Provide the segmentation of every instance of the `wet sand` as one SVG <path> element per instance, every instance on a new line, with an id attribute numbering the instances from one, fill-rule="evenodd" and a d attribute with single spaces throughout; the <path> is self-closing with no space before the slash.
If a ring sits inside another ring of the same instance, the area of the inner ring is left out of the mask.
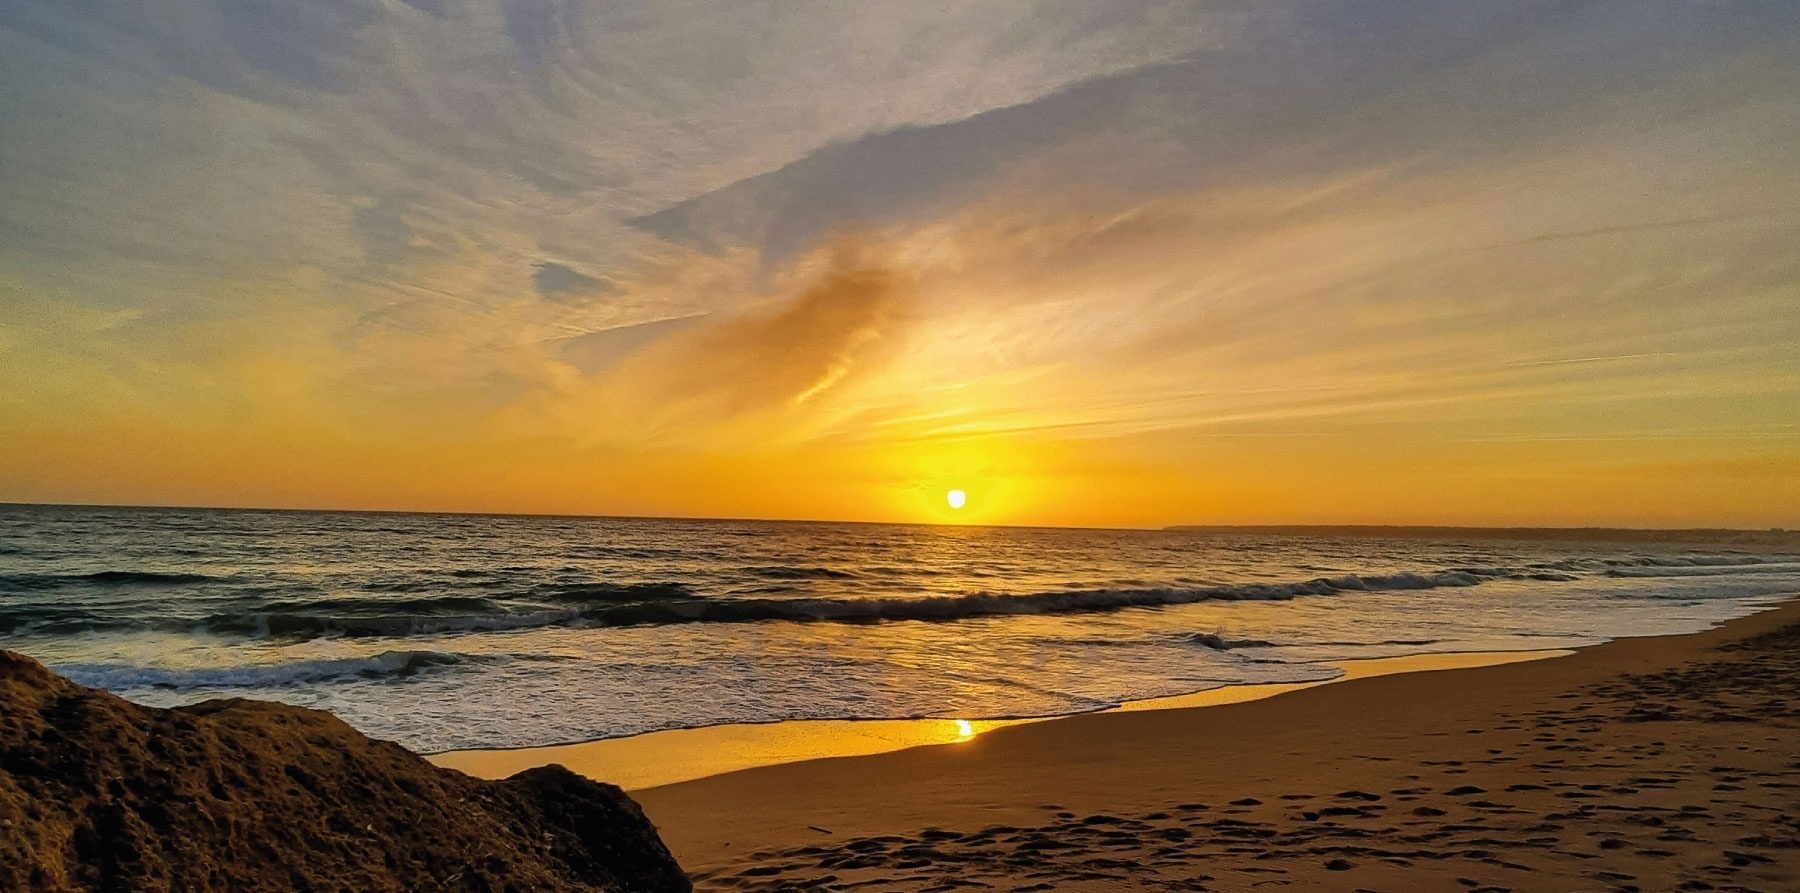
<path id="1" fill-rule="evenodd" d="M 1225 706 L 1104 713 L 999 728 L 959 743 L 763 767 L 633 792 L 702 890 L 854 889 L 863 891 L 1084 890 L 1796 890 L 1800 882 L 1800 604 L 1789 605 L 1697 635 L 1623 640 L 1550 660 L 1358 679 Z"/>
<path id="2" fill-rule="evenodd" d="M 634 791 L 753 768 L 818 759 L 886 753 L 919 746 L 957 744 L 1001 728 L 1062 718 L 1045 717 L 1018 719 L 982 719 L 828 720 L 726 725 L 648 733 L 629 737 L 532 748 L 449 751 L 426 756 L 432 763 L 487 779 L 501 779 L 534 767 L 560 763 L 573 771 Z M 1567 655 L 1569 650 L 1513 652 L 1466 652 L 1341 661 L 1334 664 L 1344 674 L 1336 679 L 1318 682 L 1228 686 L 1185 695 L 1125 703 L 1114 711 L 1137 711 L 1225 705 L 1264 698 L 1312 687 L 1378 675 L 1492 665 Z"/>

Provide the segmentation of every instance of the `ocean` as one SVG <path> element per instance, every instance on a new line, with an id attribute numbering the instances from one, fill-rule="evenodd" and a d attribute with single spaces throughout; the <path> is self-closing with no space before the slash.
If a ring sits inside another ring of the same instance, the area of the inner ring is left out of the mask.
<path id="1" fill-rule="evenodd" d="M 329 710 L 367 733 L 420 751 L 535 746 L 709 725 L 805 719 L 1002 718 L 1071 714 L 1231 685 L 1332 679 L 1335 661 L 1431 652 L 1514 651 L 1580 647 L 1619 637 L 1691 632 L 1756 611 L 1800 590 L 1800 550 L 1750 542 L 1507 541 L 1446 532 L 1434 538 L 1206 530 L 1099 530 L 610 518 L 26 506 L 0 506 L 0 646 L 28 653 L 77 681 L 160 707 L 220 697 L 254 697 Z"/>

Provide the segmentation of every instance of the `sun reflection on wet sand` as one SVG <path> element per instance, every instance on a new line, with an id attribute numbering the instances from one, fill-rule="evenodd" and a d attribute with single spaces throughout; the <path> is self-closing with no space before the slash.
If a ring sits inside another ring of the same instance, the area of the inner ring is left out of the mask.
<path id="1" fill-rule="evenodd" d="M 717 726 L 649 733 L 637 736 L 539 748 L 455 751 L 428 756 L 433 763 L 485 778 L 502 778 L 535 766 L 559 762 L 576 772 L 635 790 L 761 766 L 821 758 L 869 755 L 928 745 L 964 744 L 1001 727 L 1045 721 L 1043 717 L 1021 719 L 815 720 Z M 1345 674 L 1336 681 L 1393 673 L 1480 666 L 1573 654 L 1569 651 L 1438 653 L 1335 663 Z M 1148 710 L 1220 705 L 1265 697 L 1331 682 L 1234 686 L 1189 695 L 1127 703 L 1117 710 Z"/>
<path id="2" fill-rule="evenodd" d="M 602 778 L 628 789 L 638 789 L 749 768 L 810 759 L 876 754 L 920 746 L 963 744 L 997 728 L 1045 720 L 1043 718 L 985 720 L 951 719 L 888 720 L 806 720 L 764 724 L 739 724 L 657 732 L 636 736 L 538 748 L 454 751 L 428 756 L 434 763 L 482 777 L 500 778 L 534 766 L 560 762 L 576 772 Z"/>

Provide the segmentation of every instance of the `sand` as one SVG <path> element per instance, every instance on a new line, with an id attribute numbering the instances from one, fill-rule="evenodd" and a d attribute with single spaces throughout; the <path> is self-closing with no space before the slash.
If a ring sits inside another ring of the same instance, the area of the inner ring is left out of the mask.
<path id="1" fill-rule="evenodd" d="M 431 763 L 488 779 L 501 779 L 532 768 L 554 764 L 634 791 L 747 769 L 815 759 L 876 754 L 928 745 L 960 743 L 1001 728 L 1056 719 L 1056 717 L 1010 719 L 806 720 L 756 724 L 735 724 L 661 731 L 627 737 L 541 747 L 450 751 L 427 755 Z M 1134 711 L 1222 705 L 1269 697 L 1312 687 L 1376 675 L 1501 664 L 1571 654 L 1564 650 L 1514 652 L 1470 652 L 1413 655 L 1335 662 L 1343 676 L 1328 681 L 1227 686 L 1185 695 L 1131 702 L 1112 709 Z"/>
<path id="2" fill-rule="evenodd" d="M 854 889 L 863 891 L 1054 890 L 1800 890 L 1800 605 L 1790 605 L 1698 635 L 1623 640 L 1550 660 L 1366 678 L 1225 706 L 1097 714 L 1000 728 L 959 743 L 764 767 L 633 792 L 700 890 Z"/>

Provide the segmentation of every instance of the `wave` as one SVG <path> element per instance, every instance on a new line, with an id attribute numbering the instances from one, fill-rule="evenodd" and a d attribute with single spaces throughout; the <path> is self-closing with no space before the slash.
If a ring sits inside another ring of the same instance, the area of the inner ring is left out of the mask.
<path id="1" fill-rule="evenodd" d="M 753 576 L 776 580 L 855 579 L 859 576 L 853 572 L 823 567 L 767 566 L 742 568 L 743 572 Z"/>
<path id="2" fill-rule="evenodd" d="M 1370 591 L 1428 589 L 1452 586 L 1459 587 L 1479 585 L 1482 581 L 1482 575 L 1468 571 L 1455 569 L 1432 574 L 1404 573 L 1379 576 L 1350 575 L 1332 578 L 1322 578 L 1310 582 L 1317 583 L 1322 582 L 1339 591 Z"/>
<path id="3" fill-rule="evenodd" d="M 682 559 L 693 558 L 695 553 L 690 550 L 673 548 L 586 545 L 573 548 L 565 554 L 571 557 L 587 559 L 637 559 L 641 560 Z"/>
<path id="4" fill-rule="evenodd" d="M 1558 582 L 1583 579 L 1584 573 L 1611 576 L 1644 573 L 1706 574 L 1794 567 L 1792 556 L 1687 556 L 1570 559 L 1517 566 L 1458 567 L 1432 572 L 1322 576 L 1301 582 L 1156 586 L 1119 585 L 1012 594 L 981 592 L 951 595 L 786 597 L 766 589 L 739 590 L 730 595 L 709 596 L 680 581 L 547 583 L 509 592 L 393 598 L 375 595 L 251 602 L 201 618 L 135 618 L 123 612 L 91 610 L 72 604 L 0 604 L 0 634 L 144 628 L 300 640 L 322 637 L 405 637 L 467 632 L 496 632 L 547 627 L 610 627 L 704 623 L 813 622 L 856 624 L 896 621 L 943 622 L 1012 615 L 1073 614 L 1174 606 L 1213 601 L 1283 601 L 1302 597 L 1475 586 L 1498 580 Z M 844 573 L 827 568 L 777 565 L 742 569 L 780 580 Z M 105 571 L 107 580 L 124 575 L 168 581 L 198 576 Z M 1254 647 L 1258 644 L 1194 640 L 1212 648 Z"/>
<path id="5" fill-rule="evenodd" d="M 495 600 L 479 596 L 434 596 L 425 598 L 391 599 L 351 597 L 272 602 L 264 605 L 263 610 L 272 613 L 325 613 L 341 616 L 352 616 L 368 614 L 386 614 L 399 609 L 411 613 L 428 615 L 475 611 L 492 611 L 501 609 Z"/>
<path id="6" fill-rule="evenodd" d="M 1618 558 L 1576 558 L 1550 562 L 1531 563 L 1524 567 L 1528 570 L 1578 571 L 1595 571 L 1613 568 L 1696 567 L 1742 567 L 1767 564 L 1791 563 L 1797 560 L 1797 556 L 1783 555 L 1760 556 L 1745 554 L 1723 555 L 1637 556 Z"/>
<path id="7" fill-rule="evenodd" d="M 541 586 L 531 591 L 532 595 L 549 598 L 561 602 L 639 602 L 669 599 L 690 599 L 698 597 L 696 592 L 688 585 L 676 582 L 656 582 L 621 584 L 600 582 L 596 583 L 556 584 Z"/>
<path id="8" fill-rule="evenodd" d="M 1250 639 L 1228 639 L 1218 634 L 1198 633 L 1193 633 L 1180 637 L 1188 641 L 1216 651 L 1233 650 L 1243 648 L 1256 648 L 1279 647 L 1279 643 L 1264 640 Z"/>
<path id="9" fill-rule="evenodd" d="M 1768 564 L 1754 567 L 1703 565 L 1672 565 L 1613 567 L 1604 572 L 1606 576 L 1618 578 L 1683 578 L 1729 576 L 1752 574 L 1800 574 L 1800 564 Z"/>
<path id="10" fill-rule="evenodd" d="M 725 600 L 691 599 L 610 606 L 582 611 L 584 621 L 605 626 L 688 623 L 773 621 L 867 623 L 886 621 L 946 621 L 988 616 L 1105 612 L 1137 607 L 1162 607 L 1212 601 L 1279 601 L 1309 595 L 1328 595 L 1351 591 L 1408 590 L 1479 585 L 1480 577 L 1455 570 L 1431 574 L 1407 573 L 1371 576 L 1348 575 L 1289 584 L 1258 584 L 1197 588 L 1165 587 L 1091 589 L 1016 595 L 984 593 L 914 597 L 820 598 L 771 599 L 743 598 Z"/>
<path id="11" fill-rule="evenodd" d="M 1103 612 L 1138 607 L 1160 607 L 1210 601 L 1266 601 L 1358 591 L 1405 590 L 1478 585 L 1481 576 L 1454 570 L 1432 574 L 1348 575 L 1287 584 L 1194 587 L 1093 588 L 1017 595 L 986 593 L 908 597 L 707 598 L 682 583 L 592 583 L 543 586 L 511 598 L 464 596 L 394 599 L 348 597 L 271 602 L 236 612 L 216 614 L 197 621 L 158 620 L 153 628 L 304 640 L 323 636 L 396 637 L 461 632 L 492 632 L 552 626 L 606 627 L 695 623 L 808 622 L 865 623 L 908 620 L 941 622 L 988 616 Z M 41 606 L 21 611 L 0 610 L 0 630 L 50 632 L 125 628 L 143 625 L 70 608 Z"/>
<path id="12" fill-rule="evenodd" d="M 1626 559 L 1614 559 L 1605 561 L 1613 566 L 1664 567 L 1732 567 L 1764 564 L 1788 560 L 1784 558 L 1768 558 L 1744 554 L 1710 555 L 1648 557 L 1643 556 Z"/>
<path id="13" fill-rule="evenodd" d="M 476 657 L 436 651 L 386 651 L 372 657 L 302 661 L 275 664 L 183 669 L 172 669 L 110 664 L 83 664 L 61 665 L 52 668 L 81 684 L 116 691 L 150 688 L 180 690 L 250 688 L 263 689 L 331 681 L 397 679 L 482 660 Z"/>
<path id="14" fill-rule="evenodd" d="M 463 632 L 495 632 L 572 624 L 580 618 L 575 610 L 464 615 L 385 614 L 366 616 L 284 613 L 258 613 L 240 616 L 214 617 L 199 627 L 205 631 L 246 634 L 250 636 L 301 640 L 329 636 L 356 637 L 401 637 Z"/>
<path id="15" fill-rule="evenodd" d="M 217 582 L 228 578 L 195 573 L 177 572 L 159 572 L 136 570 L 107 570 L 95 572 L 66 574 L 0 574 L 0 590 L 41 590 L 83 586 L 119 587 L 130 586 L 163 586 Z"/>
<path id="16" fill-rule="evenodd" d="M 51 605 L 0 608 L 0 634 L 10 635 L 28 632 L 53 634 L 85 632 L 106 629 L 131 628 L 140 625 L 123 618 L 96 614 L 78 607 Z"/>

